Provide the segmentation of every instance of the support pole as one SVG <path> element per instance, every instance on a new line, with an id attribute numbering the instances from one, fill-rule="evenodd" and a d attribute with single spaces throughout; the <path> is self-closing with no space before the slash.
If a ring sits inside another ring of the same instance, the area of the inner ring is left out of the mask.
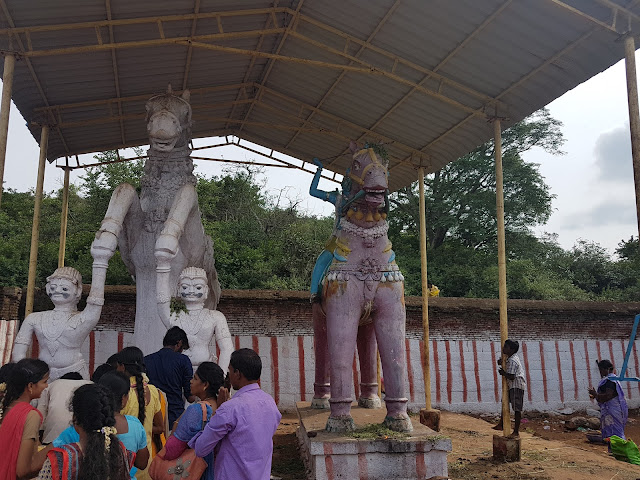
<path id="1" fill-rule="evenodd" d="M 424 185 L 424 167 L 418 168 L 419 176 L 419 197 L 420 245 L 421 269 L 422 314 L 423 336 L 424 362 L 423 369 L 424 375 L 425 397 L 425 406 L 427 410 L 432 410 L 430 367 L 429 327 L 428 312 L 428 304 L 429 292 L 427 278 L 427 252 L 425 198 Z"/>
<path id="2" fill-rule="evenodd" d="M 503 173 L 502 166 L 502 156 L 501 123 L 499 118 L 494 118 L 494 145 L 496 180 L 496 205 L 497 215 L 498 259 L 499 289 L 499 311 L 500 325 L 501 347 L 504 343 L 508 338 L 507 303 L 505 238 L 504 215 Z M 508 436 L 511 432 L 510 416 L 508 392 L 508 387 L 506 377 L 502 376 L 502 406 L 503 432 L 504 436 Z M 506 363 L 506 358 L 502 355 L 502 368 L 505 369 Z"/>
<path id="3" fill-rule="evenodd" d="M 636 208 L 638 227 L 638 237 L 640 240 L 640 110 L 639 106 L 636 67 L 635 56 L 635 43 L 633 35 L 628 35 L 625 39 L 625 59 L 626 75 L 630 129 L 632 153 L 632 158 L 636 199 Z"/>
<path id="4" fill-rule="evenodd" d="M 64 267 L 65 259 L 66 238 L 68 214 L 69 186 L 70 168 L 65 166 L 64 171 L 64 181 L 62 203 L 61 213 L 60 234 L 58 264 L 58 268 Z"/>
<path id="5" fill-rule="evenodd" d="M 440 431 L 440 411 L 432 409 L 430 365 L 430 345 L 428 311 L 428 304 L 429 292 L 427 280 L 427 249 L 425 200 L 424 181 L 424 167 L 418 168 L 419 178 L 419 198 L 420 240 L 421 271 L 422 303 L 423 343 L 423 355 L 424 359 L 423 368 L 423 374 L 425 394 L 425 408 L 420 411 L 420 419 L 421 423 L 436 431 Z"/>
<path id="6" fill-rule="evenodd" d="M 3 189 L 3 182 L 8 132 L 9 119 L 11 102 L 12 90 L 15 62 L 15 55 L 6 53 L 4 61 L 3 86 L 2 89 L 2 98 L 0 102 L 0 206 L 1 202 Z"/>
<path id="7" fill-rule="evenodd" d="M 35 282 L 38 252 L 40 215 L 40 211 L 43 193 L 44 174 L 49 132 L 49 127 L 45 124 L 41 130 L 39 163 L 34 208 L 31 241 L 29 267 L 26 304 L 25 311 L 25 318 L 33 312 Z"/>

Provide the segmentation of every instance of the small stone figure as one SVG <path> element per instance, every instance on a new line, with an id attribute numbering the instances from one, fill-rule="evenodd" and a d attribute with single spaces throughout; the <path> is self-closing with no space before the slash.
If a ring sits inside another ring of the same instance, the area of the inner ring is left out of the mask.
<path id="1" fill-rule="evenodd" d="M 108 262 L 115 250 L 115 237 L 112 243 L 112 248 L 102 248 L 94 241 L 91 248 L 91 253 L 94 259 L 92 273 L 92 284 L 85 309 L 79 313 L 77 306 L 82 294 L 82 280 L 80 272 L 71 267 L 62 267 L 57 269 L 47 278 L 46 291 L 54 305 L 54 309 L 50 311 L 30 313 L 24 321 L 15 340 L 13 352 L 13 362 L 25 358 L 34 333 L 39 343 L 39 359 L 45 361 L 50 366 L 50 381 L 54 381 L 69 372 L 79 372 L 85 379 L 89 379 L 88 370 L 81 348 L 86 338 L 98 323 L 104 301 L 104 287 Z"/>
<path id="2" fill-rule="evenodd" d="M 220 311 L 204 308 L 209 292 L 206 273 L 203 269 L 195 267 L 186 267 L 180 274 L 178 281 L 177 295 L 185 304 L 187 312 L 170 313 L 171 289 L 169 281 L 169 267 L 166 257 L 158 256 L 157 285 L 158 312 L 161 319 L 167 329 L 177 325 L 186 332 L 190 348 L 184 352 L 190 359 L 195 371 L 202 362 L 213 361 L 226 371 L 233 348 L 231 337 L 225 317 Z M 220 356 L 218 359 L 210 347 L 217 344 L 220 350 Z"/>

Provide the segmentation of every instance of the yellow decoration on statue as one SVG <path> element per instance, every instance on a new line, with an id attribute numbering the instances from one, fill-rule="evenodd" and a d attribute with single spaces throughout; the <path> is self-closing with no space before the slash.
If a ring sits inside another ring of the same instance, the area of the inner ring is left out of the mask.
<path id="1" fill-rule="evenodd" d="M 354 214 L 354 210 L 353 209 L 349 209 L 347 212 L 347 218 L 351 218 Z"/>
<path id="2" fill-rule="evenodd" d="M 357 220 L 361 220 L 364 216 L 364 215 L 361 211 L 357 211 L 355 214 L 356 221 Z"/>
<path id="3" fill-rule="evenodd" d="M 374 221 L 373 216 L 371 212 L 368 212 L 366 217 L 365 220 L 365 221 L 369 222 L 373 222 Z"/>
<path id="4" fill-rule="evenodd" d="M 376 212 L 376 213 L 373 217 L 376 222 L 381 220 L 382 217 L 380 213 L 378 212 Z"/>
<path id="5" fill-rule="evenodd" d="M 387 218 L 387 214 L 386 213 L 382 213 L 381 216 L 382 219 L 386 219 Z"/>

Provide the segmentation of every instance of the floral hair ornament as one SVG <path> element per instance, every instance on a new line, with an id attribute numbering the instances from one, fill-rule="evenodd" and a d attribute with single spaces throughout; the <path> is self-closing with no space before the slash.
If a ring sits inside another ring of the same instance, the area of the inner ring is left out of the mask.
<path id="1" fill-rule="evenodd" d="M 2 382 L 4 383 L 0 383 L 0 393 L 4 393 L 6 390 L 6 382 Z"/>
<path id="2" fill-rule="evenodd" d="M 105 450 L 108 452 L 110 448 L 111 440 L 110 435 L 114 435 L 118 433 L 115 427 L 102 427 L 98 432 L 103 434 L 105 438 Z"/>

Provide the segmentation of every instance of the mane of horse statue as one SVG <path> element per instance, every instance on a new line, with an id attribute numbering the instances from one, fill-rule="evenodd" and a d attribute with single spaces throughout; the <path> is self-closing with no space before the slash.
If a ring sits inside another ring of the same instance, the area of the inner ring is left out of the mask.
<path id="1" fill-rule="evenodd" d="M 205 307 L 215 311 L 221 292 L 213 255 L 213 241 L 204 232 L 195 188 L 196 178 L 193 174 L 193 163 L 190 157 L 191 113 L 188 90 L 180 96 L 173 95 L 169 85 L 168 93 L 151 97 L 146 104 L 146 117 L 150 146 L 141 181 L 141 193 L 139 199 L 134 187 L 123 183 L 115 189 L 95 241 L 96 246 L 113 251 L 118 246 L 123 260 L 136 282 L 136 310 L 134 342 L 146 354 L 156 351 L 162 344 L 162 339 L 166 330 L 158 315 L 157 301 L 169 302 L 169 298 L 158 299 L 156 292 L 156 271 L 170 271 L 170 284 L 176 285 L 180 272 L 187 266 L 200 267 L 206 271 L 209 283 L 209 295 Z"/>
<path id="2" fill-rule="evenodd" d="M 350 413 L 352 398 L 352 364 L 357 343 L 361 377 L 359 405 L 366 408 L 380 407 L 380 400 L 377 394 L 377 371 L 376 342 L 379 348 L 384 378 L 387 415 L 384 422 L 388 428 L 398 431 L 411 431 L 413 427 L 407 413 L 407 399 L 405 395 L 406 373 L 404 279 L 395 262 L 395 255 L 387 235 L 388 189 L 388 175 L 387 166 L 371 147 L 360 149 L 352 142 L 353 161 L 345 177 L 342 196 L 337 204 L 338 217 L 334 236 L 329 244 L 333 256 L 321 282 L 320 302 L 313 302 L 314 333 L 316 342 L 316 370 L 313 406 L 321 409 L 330 406 L 331 413 L 326 426 L 327 431 L 347 431 L 356 428 Z"/>

